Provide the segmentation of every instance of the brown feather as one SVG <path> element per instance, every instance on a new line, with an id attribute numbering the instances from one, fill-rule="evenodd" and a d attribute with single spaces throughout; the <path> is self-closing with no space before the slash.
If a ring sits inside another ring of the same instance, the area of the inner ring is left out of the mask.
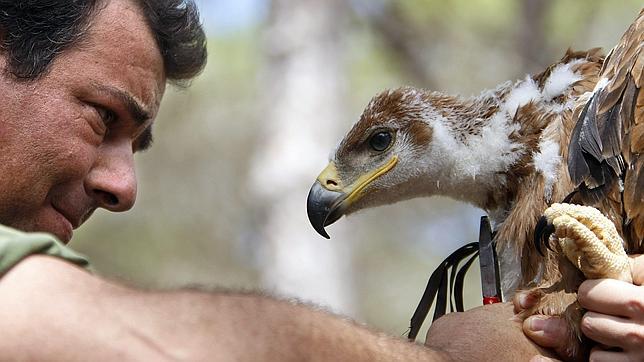
<path id="1" fill-rule="evenodd" d="M 582 132 L 575 132 L 569 147 L 576 157 L 569 158 L 569 170 L 576 180 L 583 180 L 579 186 L 586 201 L 593 200 L 592 204 L 597 207 L 614 222 L 622 234 L 630 252 L 641 252 L 643 247 L 644 225 L 643 195 L 644 179 L 642 168 L 641 154 L 644 148 L 644 121 L 643 116 L 644 94 L 641 90 L 644 62 L 644 9 L 625 33 L 616 47 L 611 51 L 602 68 L 600 77 L 607 80 L 606 86 L 596 92 L 590 100 L 590 106 L 584 103 L 579 104 L 573 120 L 581 125 Z M 593 127 L 597 127 L 597 138 L 587 136 L 592 133 Z M 601 150 L 601 154 L 596 153 L 594 146 Z M 582 108 L 588 108 L 587 113 L 578 110 Z M 597 146 L 589 145 L 589 142 L 596 142 Z"/>

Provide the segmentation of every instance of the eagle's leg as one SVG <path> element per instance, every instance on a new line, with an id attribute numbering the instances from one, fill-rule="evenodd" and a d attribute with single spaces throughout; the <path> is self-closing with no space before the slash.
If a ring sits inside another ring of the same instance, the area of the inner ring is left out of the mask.
<path id="1" fill-rule="evenodd" d="M 587 358 L 589 346 L 580 330 L 580 322 L 584 312 L 577 300 L 577 288 L 584 278 L 612 278 L 631 282 L 631 272 L 630 261 L 623 247 L 622 241 L 613 223 L 596 209 L 591 207 L 568 204 L 554 204 L 545 211 L 535 236 L 538 251 L 540 249 L 539 242 L 554 243 L 553 253 L 546 256 L 552 263 L 545 262 L 544 275 L 540 285 L 529 292 L 537 302 L 531 309 L 522 312 L 520 316 L 524 318 L 534 314 L 540 314 L 563 317 L 571 327 L 568 345 L 569 355 L 576 359 L 583 360 Z M 545 235 L 538 235 L 545 231 Z"/>
<path id="2" fill-rule="evenodd" d="M 571 263 L 584 273 L 585 277 L 590 279 L 609 278 L 632 282 L 630 261 L 623 247 L 623 242 L 616 229 L 614 224 L 598 210 L 592 207 L 569 204 L 554 204 L 544 212 L 544 217 L 554 228 L 554 236 L 561 249 Z"/>

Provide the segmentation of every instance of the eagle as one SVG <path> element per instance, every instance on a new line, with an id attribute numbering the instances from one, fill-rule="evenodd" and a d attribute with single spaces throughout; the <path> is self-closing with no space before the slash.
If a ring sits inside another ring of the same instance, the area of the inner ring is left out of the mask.
<path id="1" fill-rule="evenodd" d="M 596 207 L 615 229 L 628 253 L 642 252 L 644 229 L 642 153 L 644 148 L 644 96 L 640 93 L 644 60 L 641 50 L 644 43 L 644 17 L 642 12 L 605 59 L 598 48 L 585 51 L 567 51 L 563 58 L 540 73 L 505 83 L 468 98 L 412 87 L 405 87 L 381 92 L 370 101 L 358 120 L 331 154 L 329 163 L 312 186 L 307 199 L 307 211 L 310 222 L 318 233 L 328 238 L 325 227 L 356 211 L 418 197 L 441 195 L 467 202 L 484 210 L 492 221 L 495 243 L 500 260 L 501 288 L 506 299 L 519 289 L 527 289 L 540 296 L 540 302 L 529 313 L 560 315 L 568 319 L 573 327 L 570 339 L 571 356 L 581 356 L 586 352 L 578 326 L 583 311 L 576 304 L 576 289 L 585 276 L 558 243 L 544 250 L 540 246 L 552 233 L 564 237 L 566 227 L 554 220 L 563 213 L 578 221 L 588 219 L 582 211 L 557 208 L 558 202 L 564 201 Z"/>

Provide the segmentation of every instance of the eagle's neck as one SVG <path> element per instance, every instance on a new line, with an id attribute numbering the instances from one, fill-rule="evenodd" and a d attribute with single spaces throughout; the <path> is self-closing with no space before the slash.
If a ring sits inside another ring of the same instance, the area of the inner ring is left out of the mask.
<path id="1" fill-rule="evenodd" d="M 465 201 L 485 210 L 497 225 L 503 222 L 516 202 L 517 190 L 526 177 L 540 174 L 546 202 L 552 197 L 554 184 L 559 172 L 562 156 L 561 144 L 566 135 L 560 133 L 570 127 L 561 125 L 562 120 L 569 118 L 574 99 L 571 89 L 571 85 L 583 77 L 573 69 L 585 61 L 577 59 L 565 64 L 558 64 L 547 77 L 539 81 L 529 76 L 516 82 L 507 82 L 469 99 L 429 92 L 424 96 L 427 106 L 424 118 L 433 131 L 429 154 L 431 159 L 429 171 L 435 170 L 432 179 L 438 180 L 435 193 Z"/>
<path id="2" fill-rule="evenodd" d="M 467 202 L 485 210 L 498 222 L 502 221 L 503 217 L 511 202 L 506 186 L 508 184 L 511 170 L 522 158 L 526 151 L 525 145 L 519 141 L 518 133 L 522 126 L 513 119 L 520 102 L 507 97 L 520 84 L 505 83 L 496 89 L 468 99 L 434 93 L 428 95 L 427 100 L 430 105 L 426 119 L 433 131 L 433 135 L 429 153 L 434 161 L 439 164 L 432 168 L 439 173 L 433 177 L 438 181 L 436 187 L 436 193 Z"/>
<path id="3" fill-rule="evenodd" d="M 523 246 L 534 227 L 532 222 L 545 207 L 548 196 L 553 190 L 548 191 L 548 179 L 556 180 L 561 168 L 560 142 L 554 138 L 541 137 L 549 122 L 552 129 L 560 128 L 556 124 L 565 112 L 570 112 L 571 104 L 554 103 L 542 96 L 532 78 L 512 84 L 508 83 L 469 99 L 450 97 L 454 108 L 436 107 L 438 103 L 431 107 L 436 110 L 434 116 L 427 118 L 433 130 L 433 137 L 430 154 L 442 161 L 438 177 L 443 189 L 437 188 L 436 193 L 470 203 L 486 211 L 497 233 L 497 251 L 501 254 L 502 289 L 505 297 L 509 297 L 520 284 L 522 275 L 529 281 L 539 273 L 538 269 L 522 270 L 521 261 Z M 540 166 L 536 165 L 535 158 L 544 158 Z M 521 213 L 525 218 L 516 218 Z"/>

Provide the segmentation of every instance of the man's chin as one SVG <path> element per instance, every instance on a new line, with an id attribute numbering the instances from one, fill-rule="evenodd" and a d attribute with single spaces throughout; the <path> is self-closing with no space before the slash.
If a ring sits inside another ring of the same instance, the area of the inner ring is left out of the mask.
<path id="1" fill-rule="evenodd" d="M 52 234 L 64 244 L 69 243 L 72 238 L 74 230 L 74 226 L 71 221 L 60 212 L 54 208 L 43 208 L 37 213 L 22 216 L 12 215 L 15 218 L 3 218 L 0 214 L 0 224 L 25 232 L 42 232 Z"/>
<path id="2" fill-rule="evenodd" d="M 52 206 L 53 213 L 49 214 L 47 219 L 44 220 L 45 224 L 42 229 L 54 235 L 62 242 L 66 244 L 70 241 L 73 235 L 74 226 L 70 220 L 61 212 L 56 208 Z"/>
<path id="3" fill-rule="evenodd" d="M 54 218 L 38 224 L 29 230 L 23 230 L 30 232 L 43 232 L 48 233 L 53 235 L 60 241 L 65 244 L 69 243 L 72 238 L 73 234 L 73 226 L 65 217 L 58 213 Z"/>
<path id="4" fill-rule="evenodd" d="M 62 243 L 67 244 L 70 242 L 73 236 L 73 231 L 68 232 L 70 233 L 64 233 L 60 234 L 54 233 L 54 234 Z"/>
<path id="5" fill-rule="evenodd" d="M 59 240 L 65 244 L 69 243 L 73 236 L 73 227 L 67 219 L 63 218 L 60 223 L 59 223 L 49 232 L 56 236 Z"/>
<path id="6" fill-rule="evenodd" d="M 28 230 L 31 231 L 48 233 L 53 235 L 60 241 L 65 244 L 69 243 L 73 236 L 73 230 L 70 226 L 68 229 L 65 225 L 61 226 L 51 227 L 38 228 L 34 230 Z"/>

